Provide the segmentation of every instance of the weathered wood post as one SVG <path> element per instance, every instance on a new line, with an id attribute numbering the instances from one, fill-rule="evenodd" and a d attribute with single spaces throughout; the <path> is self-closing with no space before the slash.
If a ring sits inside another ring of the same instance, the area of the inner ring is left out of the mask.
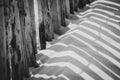
<path id="1" fill-rule="evenodd" d="M 61 24 L 60 20 L 61 22 L 60 17 L 60 11 L 59 0 L 52 0 L 51 3 L 51 11 L 52 21 L 52 25 L 54 28 L 54 32 L 57 34 L 61 34 L 60 30 Z"/>
<path id="2" fill-rule="evenodd" d="M 77 13 L 78 9 L 78 0 L 74 0 L 74 11 L 76 11 Z"/>
<path id="3" fill-rule="evenodd" d="M 46 41 L 52 41 L 52 40 L 54 37 L 54 29 L 52 23 L 52 17 L 51 13 L 52 15 L 51 8 L 51 0 L 41 0 L 42 13 L 43 17 L 42 19 L 44 23 L 45 33 L 45 37 Z"/>
<path id="4" fill-rule="evenodd" d="M 34 21 L 34 15 L 32 12 L 34 8 L 33 7 L 33 1 L 30 2 L 30 0 L 0 0 L 0 11 L 1 9 L 0 16 L 0 80 L 23 80 L 24 77 L 29 77 L 29 66 L 33 66 L 36 64 L 35 57 L 36 51 L 37 53 L 36 46 L 35 30 Z"/>
<path id="5" fill-rule="evenodd" d="M 69 5 L 70 3 L 70 13 L 73 14 L 74 14 L 74 0 L 68 0 L 70 1 Z"/>
<path id="6" fill-rule="evenodd" d="M 6 64 L 8 63 L 7 57 L 6 44 L 6 34 L 5 23 L 4 10 L 4 0 L 0 0 L 0 11 L 1 9 L 0 14 L 0 79 L 3 80 L 9 80 L 6 78 L 9 78 L 8 74 L 9 76 L 8 72 L 9 74 L 9 71 L 7 71 L 7 67 L 10 66 Z"/>
<path id="7" fill-rule="evenodd" d="M 61 20 L 61 24 L 62 26 L 66 26 L 66 24 L 65 19 L 67 14 L 66 3 L 65 2 L 67 1 L 63 0 L 59 0 L 60 12 Z"/>
<path id="8" fill-rule="evenodd" d="M 67 10 L 66 8 L 67 13 L 67 17 L 69 17 L 70 11 L 70 0 L 65 0 L 66 2 L 66 6 Z"/>

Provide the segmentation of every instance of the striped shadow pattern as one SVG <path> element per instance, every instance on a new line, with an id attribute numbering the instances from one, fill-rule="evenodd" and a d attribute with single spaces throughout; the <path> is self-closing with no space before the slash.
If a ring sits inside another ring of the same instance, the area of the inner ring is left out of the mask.
<path id="1" fill-rule="evenodd" d="M 119 16 L 120 10 L 120 4 L 116 1 L 118 0 L 100 0 L 93 2 L 90 6 L 90 10 L 84 12 L 77 15 L 80 18 L 80 21 L 78 20 L 77 24 L 72 24 L 68 26 L 71 29 L 63 35 L 58 38 L 55 44 L 45 50 L 39 51 L 38 50 L 37 59 L 37 63 L 41 63 L 40 67 L 32 70 L 31 75 L 32 73 L 31 80 L 120 80 L 120 23 L 119 25 L 120 19 L 120 14 Z"/>

